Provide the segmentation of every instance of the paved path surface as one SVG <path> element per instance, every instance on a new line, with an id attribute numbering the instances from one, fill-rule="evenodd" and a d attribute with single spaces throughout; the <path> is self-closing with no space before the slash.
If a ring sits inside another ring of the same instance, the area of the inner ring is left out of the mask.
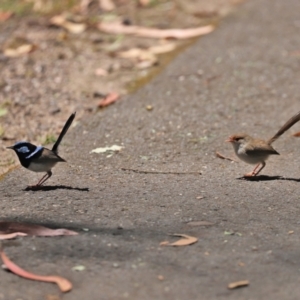
<path id="1" fill-rule="evenodd" d="M 73 291 L 61 297 L 54 285 L 26 281 L 6 272 L 0 271 L 0 299 L 50 299 L 49 295 L 61 299 L 300 299 L 300 236 L 299 221 L 300 141 L 286 134 L 273 145 L 282 155 L 271 158 L 263 172 L 266 176 L 257 181 L 238 180 L 243 173 L 251 170 L 251 166 L 222 160 L 214 156 L 216 150 L 227 156 L 233 156 L 233 149 L 223 141 L 232 133 L 243 131 L 267 139 L 293 114 L 299 110 L 300 36 L 300 2 L 296 0 L 253 0 L 241 6 L 237 12 L 228 17 L 214 33 L 201 39 L 181 55 L 155 80 L 132 96 L 97 114 L 91 119 L 80 122 L 65 138 L 60 153 L 69 163 L 55 167 L 54 174 L 44 191 L 27 192 L 22 189 L 39 178 L 21 167 L 7 175 L 1 182 L 1 212 L 4 219 L 71 228 L 81 233 L 75 237 L 41 238 L 22 238 L 5 244 L 7 254 L 19 265 L 42 274 L 58 273 L 70 279 L 74 285 Z M 160 242 L 169 239 L 168 233 L 185 233 L 199 238 L 199 242 L 189 247 L 176 248 L 159 246 Z M 114 145 L 124 145 L 122 152 L 109 158 L 102 154 L 89 154 L 93 148 Z M 248 287 L 232 291 L 227 290 L 227 284 L 239 280 L 250 280 Z M 124 171 L 120 168 L 165 172 L 181 172 L 186 174 L 155 174 Z M 213 226 L 188 226 L 189 221 L 213 221 Z M 84 265 L 86 270 L 79 272 L 71 271 L 75 265 Z M 153 105 L 153 111 L 146 111 L 146 105 Z M 300 131 L 300 124 L 290 131 Z M 232 231 L 234 235 L 224 235 L 225 231 Z M 190 174 L 200 171 L 202 175 Z M 165 280 L 158 280 L 160 274 Z"/>

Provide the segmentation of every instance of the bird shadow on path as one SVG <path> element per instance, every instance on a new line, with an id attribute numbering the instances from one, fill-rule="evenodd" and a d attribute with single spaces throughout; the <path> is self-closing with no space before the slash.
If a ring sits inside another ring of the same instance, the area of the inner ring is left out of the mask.
<path id="1" fill-rule="evenodd" d="M 29 186 L 24 189 L 24 191 L 49 191 L 61 189 L 64 190 L 75 190 L 84 192 L 88 192 L 89 190 L 90 189 L 86 187 L 84 188 L 74 187 L 63 185 L 56 185 L 52 186 Z"/>
<path id="2" fill-rule="evenodd" d="M 292 178 L 280 176 L 275 176 L 259 175 L 260 176 L 245 177 L 241 177 L 237 178 L 237 180 L 254 181 L 258 181 L 256 182 L 263 181 L 272 181 L 276 180 L 291 181 L 300 182 L 300 178 Z"/>

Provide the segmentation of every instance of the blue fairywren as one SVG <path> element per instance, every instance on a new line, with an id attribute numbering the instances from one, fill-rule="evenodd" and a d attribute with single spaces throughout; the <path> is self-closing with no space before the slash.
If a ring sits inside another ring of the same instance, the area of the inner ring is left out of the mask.
<path id="1" fill-rule="evenodd" d="M 32 171 L 37 172 L 46 172 L 46 173 L 37 184 L 30 187 L 37 187 L 41 186 L 44 182 L 52 176 L 52 172 L 51 169 L 59 162 L 65 162 L 65 160 L 58 155 L 58 148 L 64 136 L 68 130 L 74 119 L 76 114 L 75 111 L 69 118 L 65 124 L 56 142 L 52 148 L 52 150 L 45 148 L 41 146 L 36 146 L 28 142 L 22 141 L 18 142 L 12 146 L 6 148 L 14 150 L 17 155 L 22 166 Z"/>

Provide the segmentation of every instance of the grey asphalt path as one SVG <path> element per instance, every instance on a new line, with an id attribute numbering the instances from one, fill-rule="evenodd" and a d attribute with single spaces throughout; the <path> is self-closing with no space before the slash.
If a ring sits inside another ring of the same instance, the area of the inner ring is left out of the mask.
<path id="1" fill-rule="evenodd" d="M 56 227 L 67 227 L 81 232 L 78 236 L 49 238 L 22 238 L 4 243 L 7 254 L 22 267 L 43 274 L 60 274 L 70 279 L 74 285 L 73 291 L 62 296 L 54 285 L 27 281 L 5 272 L 0 271 L 0 299 L 50 299 L 49 295 L 60 299 L 300 299 L 300 203 L 299 199 L 300 175 L 300 141 L 290 136 L 291 132 L 300 131 L 300 123 L 273 145 L 281 155 L 270 159 L 259 181 L 249 181 L 237 179 L 253 167 L 240 162 L 234 163 L 214 157 L 216 150 L 227 156 L 233 156 L 233 149 L 223 141 L 231 134 L 242 131 L 264 139 L 272 136 L 285 121 L 299 109 L 300 41 L 300 2 L 296 0 L 251 0 L 241 6 L 221 24 L 215 32 L 203 38 L 183 53 L 156 79 L 133 95 L 87 120 L 82 120 L 65 136 L 60 153 L 70 163 L 57 166 L 44 191 L 23 191 L 25 185 L 34 183 L 39 177 L 20 167 L 1 179 L 1 219 L 31 222 Z M 198 237 L 198 243 L 188 247 L 175 248 L 158 246 L 162 241 L 171 240 L 170 233 L 183 233 Z M 115 144 L 125 146 L 121 152 L 110 157 L 104 154 L 89 154 L 92 149 Z M 227 283 L 249 279 L 249 287 L 231 291 L 227 290 Z M 213 221 L 213 226 L 188 226 L 189 221 Z M 165 174 L 137 173 L 123 168 L 145 171 L 170 172 L 185 174 Z M 71 271 L 77 264 L 87 268 L 80 272 Z M 151 111 L 146 110 L 147 104 L 155 108 Z"/>

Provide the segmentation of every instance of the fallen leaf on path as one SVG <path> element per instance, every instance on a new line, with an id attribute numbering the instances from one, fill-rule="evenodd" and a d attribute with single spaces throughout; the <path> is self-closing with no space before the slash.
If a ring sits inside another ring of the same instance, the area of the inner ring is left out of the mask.
<path id="1" fill-rule="evenodd" d="M 135 48 L 131 48 L 131 49 L 126 51 L 122 51 L 116 54 L 120 57 L 125 58 L 137 58 L 141 60 L 146 59 L 148 59 L 148 56 L 152 55 L 152 56 L 154 55 L 147 50 L 148 49 Z"/>
<path id="2" fill-rule="evenodd" d="M 176 44 L 174 43 L 164 43 L 164 44 L 153 46 L 150 47 L 145 49 L 139 48 L 133 48 L 129 50 L 120 52 L 119 51 L 118 56 L 125 58 L 143 58 L 143 56 L 147 56 L 151 54 L 151 55 L 156 54 L 160 54 L 170 52 L 176 49 Z"/>
<path id="3" fill-rule="evenodd" d="M 148 6 L 149 5 L 151 0 L 139 0 L 139 4 L 143 6 Z"/>
<path id="4" fill-rule="evenodd" d="M 160 54 L 169 52 L 174 50 L 176 47 L 175 43 L 166 43 L 164 44 L 150 47 L 146 49 L 138 48 L 133 48 L 126 51 L 122 51 L 118 53 L 117 52 L 117 56 L 124 58 L 130 59 L 134 59 L 137 61 L 137 65 L 136 65 L 139 69 L 143 69 L 148 68 L 158 63 L 158 59 L 157 55 Z"/>
<path id="5" fill-rule="evenodd" d="M 61 298 L 59 296 L 55 295 L 47 295 L 46 298 L 46 300 L 61 300 Z"/>
<path id="6" fill-rule="evenodd" d="M 234 235 L 234 232 L 230 231 L 226 231 L 225 230 L 224 235 Z"/>
<path id="7" fill-rule="evenodd" d="M 137 68 L 142 69 L 148 68 L 158 63 L 158 57 L 153 53 L 146 49 L 134 48 L 131 49 L 127 51 L 119 52 L 118 55 L 120 57 L 130 59 L 134 59 L 138 62 L 136 64 Z"/>
<path id="8" fill-rule="evenodd" d="M 162 43 L 162 44 L 149 47 L 148 50 L 152 53 L 157 54 L 161 54 L 165 53 L 170 52 L 176 49 L 176 44 L 172 42 L 167 42 L 169 43 Z"/>
<path id="9" fill-rule="evenodd" d="M 247 286 L 250 284 L 248 280 L 244 280 L 240 281 L 234 282 L 228 284 L 228 289 L 234 289 Z"/>
<path id="10" fill-rule="evenodd" d="M 98 107 L 105 107 L 109 105 L 114 103 L 115 102 L 119 99 L 120 99 L 120 95 L 118 93 L 112 92 L 110 93 L 104 98 L 98 103 Z"/>
<path id="11" fill-rule="evenodd" d="M 108 71 L 105 69 L 101 68 L 97 68 L 95 71 L 95 75 L 98 76 L 107 76 L 108 75 Z"/>
<path id="12" fill-rule="evenodd" d="M 15 237 L 20 236 L 27 236 L 27 234 L 26 233 L 18 232 L 13 232 L 15 233 L 4 234 L 0 234 L 0 240 L 14 239 Z"/>
<path id="13" fill-rule="evenodd" d="M 120 34 L 126 34 L 144 37 L 151 38 L 165 39 L 169 38 L 180 39 L 186 39 L 195 37 L 207 34 L 213 31 L 215 27 L 211 25 L 200 27 L 185 29 L 162 29 L 152 28 L 137 26 L 131 26 L 125 25 L 119 22 L 102 22 L 98 24 L 98 29 L 102 31 L 107 33 Z"/>
<path id="14" fill-rule="evenodd" d="M 186 246 L 191 245 L 197 242 L 198 240 L 198 238 L 194 237 L 184 234 L 172 234 L 172 236 L 181 237 L 183 238 L 175 242 L 171 243 L 167 241 L 161 242 L 160 245 L 163 246 Z"/>
<path id="15" fill-rule="evenodd" d="M 161 241 L 163 242 L 159 242 L 161 243 L 158 245 L 163 246 L 169 245 L 169 241 Z"/>
<path id="16" fill-rule="evenodd" d="M 116 151 L 117 152 L 122 150 L 123 148 L 122 146 L 114 145 L 110 147 L 105 147 L 93 149 L 90 153 L 103 153 L 112 151 Z"/>
<path id="17" fill-rule="evenodd" d="M 86 14 L 88 12 L 88 8 L 90 4 L 93 0 L 81 0 L 79 7 L 79 11 L 83 14 Z"/>
<path id="18" fill-rule="evenodd" d="M 215 155 L 216 153 L 216 157 L 227 160 L 235 162 L 237 162 L 237 161 L 229 157 L 227 157 L 223 155 L 217 151 L 216 151 Z"/>
<path id="19" fill-rule="evenodd" d="M 75 266 L 71 269 L 74 271 L 83 271 L 87 268 L 86 267 L 82 265 L 79 265 Z"/>
<path id="20" fill-rule="evenodd" d="M 13 12 L 9 11 L 4 11 L 0 10 L 0 22 L 3 22 L 9 19 L 13 14 Z"/>
<path id="21" fill-rule="evenodd" d="M 56 283 L 62 292 L 67 292 L 71 290 L 72 286 L 71 282 L 64 278 L 59 276 L 43 276 L 34 274 L 27 271 L 23 269 L 18 266 L 8 258 L 1 248 L 0 253 L 0 255 L 4 265 L 12 272 L 17 275 L 24 278 L 32 280 L 47 282 Z"/>
<path id="22" fill-rule="evenodd" d="M 102 10 L 107 11 L 111 11 L 115 9 L 116 7 L 113 1 L 111 0 L 99 0 L 99 5 Z"/>
<path id="23" fill-rule="evenodd" d="M 7 57 L 18 57 L 32 52 L 37 49 L 37 46 L 33 44 L 25 38 L 19 37 L 15 37 L 8 42 L 6 44 L 4 47 L 3 54 Z"/>
<path id="24" fill-rule="evenodd" d="M 187 225 L 192 226 L 211 226 L 216 224 L 211 222 L 205 221 L 192 221 L 188 223 L 187 224 Z"/>
<path id="25" fill-rule="evenodd" d="M 233 235 L 242 236 L 242 234 L 240 232 L 226 231 L 225 230 L 224 235 Z"/>
<path id="26" fill-rule="evenodd" d="M 55 295 L 47 295 L 46 298 L 46 300 L 61 300 L 61 298 L 59 296 Z"/>
<path id="27" fill-rule="evenodd" d="M 0 137 L 3 141 L 5 139 L 4 134 L 5 134 L 5 130 L 0 124 Z M 2 165 L 1 163 L 0 166 Z"/>
<path id="28" fill-rule="evenodd" d="M 297 132 L 293 134 L 291 135 L 295 137 L 300 137 L 300 131 L 298 132 Z"/>
<path id="29" fill-rule="evenodd" d="M 293 51 L 289 53 L 290 56 L 294 56 L 299 57 L 300 55 L 300 51 Z"/>
<path id="30" fill-rule="evenodd" d="M 13 222 L 9 222 L 1 221 L 0 224 L 0 234 L 3 235 L 12 234 L 38 236 L 52 236 L 71 235 L 75 235 L 79 234 L 77 232 L 66 229 L 60 228 L 62 229 L 52 229 L 39 225 L 23 223 Z M 16 236 L 12 236 L 13 239 Z"/>
<path id="31" fill-rule="evenodd" d="M 0 117 L 1 117 L 7 114 L 8 110 L 5 108 L 1 108 L 0 106 Z"/>
<path id="32" fill-rule="evenodd" d="M 50 21 L 51 24 L 61 27 L 69 31 L 70 33 L 79 34 L 85 31 L 87 27 L 88 26 L 84 23 L 81 23 L 73 22 L 69 20 L 68 21 L 66 16 L 62 14 L 63 15 L 58 15 L 51 18 Z"/>

